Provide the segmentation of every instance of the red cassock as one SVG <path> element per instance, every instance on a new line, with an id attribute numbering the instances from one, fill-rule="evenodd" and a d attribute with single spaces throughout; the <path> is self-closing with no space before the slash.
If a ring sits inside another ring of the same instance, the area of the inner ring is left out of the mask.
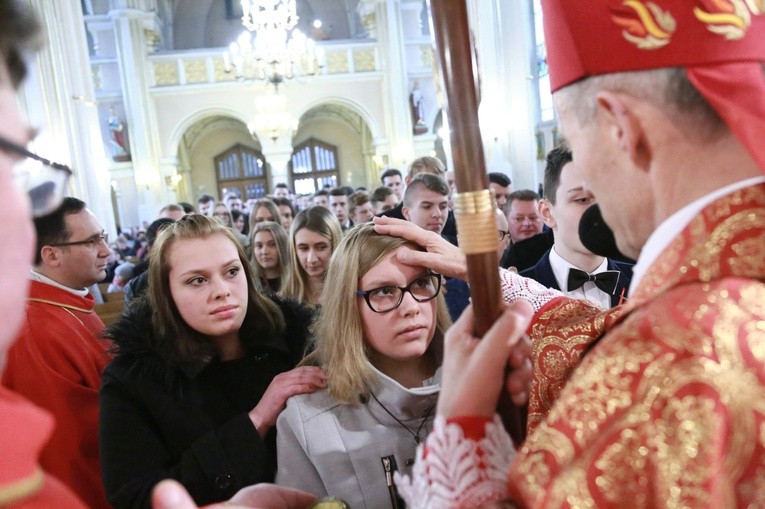
<path id="1" fill-rule="evenodd" d="M 42 468 L 69 486 L 91 508 L 108 508 L 100 473 L 98 449 L 98 395 L 101 384 L 101 374 L 109 360 L 108 349 L 109 343 L 97 338 L 104 327 L 103 323 L 94 311 L 93 296 L 81 297 L 44 283 L 32 280 L 27 305 L 26 316 L 19 336 L 8 352 L 2 379 L 2 384 L 53 414 L 55 426 L 51 439 L 44 448 L 40 457 Z"/>
<path id="2" fill-rule="evenodd" d="M 740 190 L 706 207 L 654 262 L 630 300 L 619 310 L 600 312 L 575 300 L 555 299 L 542 308 L 531 328 L 536 377 L 530 409 L 530 435 L 516 457 L 509 476 L 510 497 L 531 507 L 765 507 L 765 184 Z"/>
<path id="3" fill-rule="evenodd" d="M 53 420 L 49 414 L 18 395 L 4 388 L 0 388 L 0 474 L 0 507 L 7 509 L 85 509 L 85 505 L 61 482 L 43 472 L 39 464 L 39 454 L 53 427 Z"/>

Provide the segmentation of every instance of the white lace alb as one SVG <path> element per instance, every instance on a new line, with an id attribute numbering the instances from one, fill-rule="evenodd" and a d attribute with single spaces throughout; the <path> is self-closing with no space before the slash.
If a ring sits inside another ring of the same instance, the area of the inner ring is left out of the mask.
<path id="1" fill-rule="evenodd" d="M 560 291 L 548 288 L 534 280 L 529 278 L 523 277 L 514 272 L 504 269 L 500 269 L 499 273 L 501 290 L 503 301 L 508 304 L 520 299 L 526 300 L 531 303 L 535 313 L 539 311 L 545 304 L 553 299 L 564 295 Z"/>
<path id="2" fill-rule="evenodd" d="M 509 466 L 516 453 L 511 439 L 505 430 L 499 417 L 495 415 L 493 420 L 486 424 L 485 436 L 478 441 L 466 438 L 461 427 L 456 424 L 447 424 L 443 416 L 436 416 L 434 426 L 425 443 L 419 446 L 411 478 L 396 473 L 395 480 L 400 494 L 410 509 L 440 509 L 489 507 L 506 499 L 508 491 L 507 480 Z"/>

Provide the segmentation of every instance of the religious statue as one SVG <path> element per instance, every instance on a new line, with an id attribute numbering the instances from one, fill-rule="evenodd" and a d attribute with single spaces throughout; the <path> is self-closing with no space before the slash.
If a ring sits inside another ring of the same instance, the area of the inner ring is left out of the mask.
<path id="1" fill-rule="evenodd" d="M 130 160 L 129 147 L 127 140 L 127 130 L 124 122 L 121 117 L 119 117 L 114 108 L 110 108 L 109 116 L 107 121 L 110 135 L 110 142 L 112 155 L 115 161 L 123 161 Z"/>
<path id="2" fill-rule="evenodd" d="M 424 108 L 422 92 L 418 81 L 415 81 L 410 96 L 410 105 L 413 127 L 413 131 L 415 135 L 424 134 L 429 131 L 424 119 Z"/>

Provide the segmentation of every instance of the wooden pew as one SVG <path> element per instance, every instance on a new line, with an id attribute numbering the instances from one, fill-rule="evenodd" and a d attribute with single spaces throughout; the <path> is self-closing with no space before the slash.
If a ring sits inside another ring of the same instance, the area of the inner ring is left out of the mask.
<path id="1" fill-rule="evenodd" d="M 125 301 L 124 291 L 120 290 L 121 291 L 116 291 L 112 292 L 102 293 L 102 296 L 105 303 L 108 302 L 118 301 L 123 302 Z"/>
<path id="2" fill-rule="evenodd" d="M 95 304 L 94 309 L 103 322 L 107 326 L 115 322 L 122 312 L 124 307 L 124 297 L 123 299 L 117 300 L 106 301 L 102 304 Z"/>

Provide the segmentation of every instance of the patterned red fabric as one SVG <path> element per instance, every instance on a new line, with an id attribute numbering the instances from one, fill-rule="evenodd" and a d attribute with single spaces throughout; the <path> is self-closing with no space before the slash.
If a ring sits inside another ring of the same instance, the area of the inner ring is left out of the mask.
<path id="1" fill-rule="evenodd" d="M 529 507 L 757 507 L 765 506 L 765 348 L 765 184 L 737 191 L 705 208 L 654 263 L 631 298 L 617 315 L 595 315 L 581 328 L 560 328 L 557 341 L 572 348 L 558 350 L 545 348 L 538 352 L 537 365 L 561 364 L 554 370 L 569 381 L 558 392 L 557 399 L 518 453 L 510 473 L 508 486 L 513 499 Z M 586 355 L 578 368 L 572 366 L 583 343 L 603 326 L 609 331 Z M 571 308 L 560 315 L 566 320 L 575 312 Z M 556 387 L 560 382 L 551 378 L 547 387 Z M 557 303 L 553 302 L 544 311 L 553 312 Z"/>
<path id="2" fill-rule="evenodd" d="M 586 301 L 561 298 L 552 300 L 535 315 L 529 334 L 532 346 L 531 357 L 534 369 L 529 398 L 527 433 L 531 434 L 545 417 L 588 346 L 603 333 L 615 321 L 620 311 L 619 307 L 604 310 Z"/>

